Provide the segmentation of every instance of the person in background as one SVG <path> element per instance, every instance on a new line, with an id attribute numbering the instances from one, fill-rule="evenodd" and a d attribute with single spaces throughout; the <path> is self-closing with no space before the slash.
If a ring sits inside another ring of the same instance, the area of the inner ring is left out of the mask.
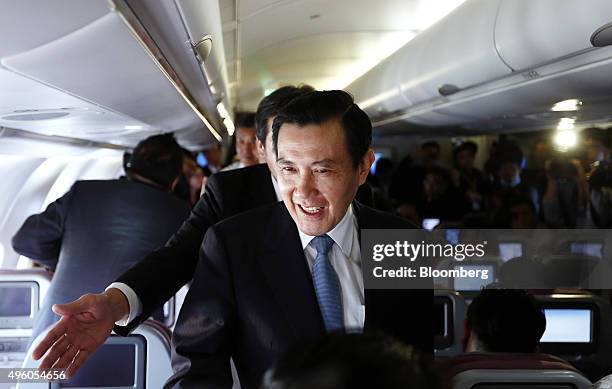
<path id="1" fill-rule="evenodd" d="M 474 167 L 474 163 L 478 149 L 477 144 L 471 141 L 467 141 L 453 149 L 453 154 L 454 168 L 452 172 L 453 177 L 456 186 L 465 199 L 470 203 L 472 211 L 478 211 L 482 209 L 483 205 L 483 197 L 486 187 L 486 179 L 484 173 Z"/>
<path id="2" fill-rule="evenodd" d="M 220 170 L 221 166 L 222 148 L 220 142 L 216 142 L 204 148 L 203 153 L 206 159 L 207 163 L 206 167 L 209 169 L 211 174 L 216 173 Z"/>
<path id="3" fill-rule="evenodd" d="M 178 180 L 183 156 L 181 149 L 171 134 L 150 137 L 138 143 L 127 163 L 126 178 L 107 180 L 77 181 L 66 194 L 50 204 L 44 212 L 29 217 L 11 240 L 15 251 L 55 271 L 51 285 L 35 320 L 32 339 L 60 318 L 51 311 L 51 305 L 67 303 L 86 293 L 100 291 L 122 273 L 137 263 L 146 254 L 164 244 L 190 213 L 188 204 L 172 194 L 172 189 Z"/>
<path id="4" fill-rule="evenodd" d="M 236 115 L 235 147 L 237 160 L 222 169 L 224 171 L 236 169 L 255 165 L 259 163 L 259 154 L 257 150 L 256 140 L 255 117 L 255 113 L 241 113 Z"/>
<path id="5" fill-rule="evenodd" d="M 491 163 L 496 173 L 495 179 L 488 194 L 487 203 L 489 211 L 494 214 L 498 212 L 505 201 L 505 197 L 514 196 L 523 196 L 531 199 L 538 215 L 539 213 L 539 196 L 536 188 L 529 183 L 523 180 L 521 175 L 523 162 L 523 154 L 519 146 L 515 143 L 511 141 L 506 140 L 498 144 Z"/>
<path id="6" fill-rule="evenodd" d="M 183 159 L 181 173 L 179 180 L 174 189 L 175 194 L 186 201 L 192 206 L 198 201 L 203 183 L 204 175 L 202 169 L 197 165 L 195 156 L 187 149 L 183 148 Z"/>
<path id="7" fill-rule="evenodd" d="M 546 328 L 546 319 L 543 311 L 533 296 L 529 294 L 524 290 L 496 289 L 483 289 L 479 295 L 472 301 L 468 308 L 465 324 L 465 335 L 463 341 L 464 352 L 494 352 L 535 353 L 539 351 L 539 342 Z"/>
<path id="8" fill-rule="evenodd" d="M 292 347 L 265 375 L 261 389 L 369 389 L 374 388 L 397 389 L 432 389 L 436 387 L 436 377 L 427 359 L 421 357 L 413 348 L 390 337 L 379 334 L 360 334 L 329 334 L 313 341 Z"/>
<path id="9" fill-rule="evenodd" d="M 511 196 L 506 196 L 502 205 L 499 211 L 495 216 L 495 224 L 497 228 L 512 229 L 535 229 L 540 227 L 539 219 L 535 208 L 530 198 L 518 195 Z"/>
<path id="10" fill-rule="evenodd" d="M 589 201 L 590 221 L 596 226 L 600 228 L 608 228 L 612 227 L 612 164 L 610 160 L 610 153 L 611 145 L 609 129 L 605 130 L 600 128 L 587 128 L 580 133 L 583 142 L 584 152 L 583 161 L 587 168 L 588 188 L 589 192 L 588 197 Z"/>

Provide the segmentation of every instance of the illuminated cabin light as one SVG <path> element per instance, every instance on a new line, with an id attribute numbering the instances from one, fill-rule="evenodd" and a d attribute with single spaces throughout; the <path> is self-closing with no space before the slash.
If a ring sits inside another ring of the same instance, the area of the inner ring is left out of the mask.
<path id="1" fill-rule="evenodd" d="M 221 117 L 225 119 L 225 118 L 229 118 L 229 116 L 230 116 L 223 103 L 221 102 L 217 105 L 217 109 Z"/>
<path id="2" fill-rule="evenodd" d="M 233 135 L 235 131 L 235 127 L 233 121 L 228 117 L 226 117 L 223 121 L 223 123 L 225 126 L 227 130 L 229 136 L 231 136 Z"/>
<path id="3" fill-rule="evenodd" d="M 563 131 L 564 130 L 570 130 L 574 129 L 575 125 L 575 119 L 573 118 L 561 118 L 557 127 L 557 130 Z"/>
<path id="4" fill-rule="evenodd" d="M 576 133 L 572 130 L 560 130 L 555 134 L 554 141 L 557 146 L 563 151 L 573 147 L 577 144 L 577 137 Z"/>
<path id="5" fill-rule="evenodd" d="M 142 126 L 140 125 L 127 125 L 123 127 L 125 128 L 123 129 L 128 130 L 138 130 L 142 129 Z"/>
<path id="6" fill-rule="evenodd" d="M 581 100 L 575 99 L 570 99 L 562 101 L 555 103 L 551 109 L 553 111 L 559 112 L 570 111 L 577 111 L 582 104 Z"/>

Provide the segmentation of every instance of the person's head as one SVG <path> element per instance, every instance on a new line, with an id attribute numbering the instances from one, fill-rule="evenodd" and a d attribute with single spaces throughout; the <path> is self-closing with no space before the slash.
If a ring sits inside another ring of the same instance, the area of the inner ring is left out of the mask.
<path id="1" fill-rule="evenodd" d="M 588 164 L 605 161 L 610 158 L 610 137 L 607 130 L 595 127 L 591 127 L 583 130 L 580 135 L 581 135 L 583 142 L 585 161 Z"/>
<path id="2" fill-rule="evenodd" d="M 315 236 L 327 233 L 340 222 L 354 198 L 359 186 L 365 182 L 371 165 L 374 160 L 374 154 L 371 148 L 372 127 L 368 116 L 355 104 L 350 94 L 339 90 L 315 91 L 300 96 L 294 99 L 278 113 L 273 123 L 273 139 L 277 160 L 277 173 L 283 199 L 288 210 L 300 230 L 307 235 Z"/>
<path id="3" fill-rule="evenodd" d="M 545 162 L 550 156 L 550 143 L 548 139 L 544 138 L 539 138 L 534 144 L 532 149 L 531 156 L 532 161 L 531 162 L 534 167 L 540 168 L 544 166 Z"/>
<path id="4" fill-rule="evenodd" d="M 466 141 L 457 147 L 453 150 L 453 154 L 455 166 L 460 170 L 469 170 L 473 168 L 474 163 L 478 148 L 477 144 L 471 141 Z"/>
<path id="5" fill-rule="evenodd" d="M 533 296 L 529 294 L 524 290 L 496 289 L 483 289 L 479 295 L 470 304 L 467 311 L 465 336 L 464 341 L 464 351 L 469 352 L 477 351 L 484 352 L 506 352 L 529 353 L 538 352 L 539 342 L 546 328 L 546 319 L 542 309 Z"/>
<path id="6" fill-rule="evenodd" d="M 133 151 L 130 160 L 126 165 L 126 173 L 129 177 L 136 178 L 142 177 L 158 185 L 166 190 L 171 190 L 176 183 L 181 172 L 183 156 L 182 150 L 172 134 L 164 134 L 149 137 L 140 142 Z"/>
<path id="7" fill-rule="evenodd" d="M 506 141 L 508 142 L 500 143 L 497 147 L 496 155 L 497 171 L 497 178 L 501 185 L 507 187 L 514 187 L 521 183 L 521 175 L 523 156 L 521 149 L 514 142 Z"/>
<path id="8" fill-rule="evenodd" d="M 435 378 L 431 368 L 427 361 L 416 353 L 413 348 L 386 336 L 373 334 L 331 334 L 309 343 L 297 345 L 285 353 L 277 363 L 264 376 L 262 389 L 359 389 L 363 388 L 412 389 L 427 389 L 435 387 Z"/>
<path id="9" fill-rule="evenodd" d="M 245 166 L 250 166 L 259 163 L 256 145 L 255 117 L 253 113 L 241 113 L 236 115 L 236 153 L 241 163 Z"/>
<path id="10" fill-rule="evenodd" d="M 440 146 L 438 142 L 434 141 L 427 141 L 422 144 L 419 151 L 419 159 L 423 165 L 428 166 L 434 165 L 438 162 L 440 154 Z"/>
<path id="11" fill-rule="evenodd" d="M 259 157 L 261 163 L 267 163 L 273 175 L 275 175 L 276 156 L 273 145 L 272 136 L 272 125 L 274 118 L 280 109 L 286 105 L 297 96 L 314 91 L 314 88 L 307 85 L 302 85 L 298 87 L 294 86 L 284 86 L 279 88 L 262 99 L 257 108 L 255 116 L 255 122 L 257 138 L 257 146 Z"/>
<path id="12" fill-rule="evenodd" d="M 510 199 L 507 204 L 510 218 L 510 229 L 532 229 L 537 228 L 538 222 L 537 211 L 532 201 L 528 197 L 522 196 L 518 196 Z"/>
<path id="13" fill-rule="evenodd" d="M 423 191 L 425 196 L 427 200 L 432 200 L 441 196 L 447 192 L 452 184 L 450 175 L 448 173 L 444 168 L 434 166 L 427 169 L 423 182 Z"/>

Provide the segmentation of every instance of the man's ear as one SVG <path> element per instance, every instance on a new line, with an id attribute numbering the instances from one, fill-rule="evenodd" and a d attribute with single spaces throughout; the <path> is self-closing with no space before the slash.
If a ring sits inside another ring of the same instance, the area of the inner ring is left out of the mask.
<path id="1" fill-rule="evenodd" d="M 266 163 L 266 159 L 265 148 L 264 144 L 257 138 L 256 141 L 256 150 L 259 162 L 260 163 Z"/>
<path id="2" fill-rule="evenodd" d="M 371 167 L 375 159 L 374 151 L 370 147 L 362 159 L 358 167 L 359 181 L 359 186 L 365 183 L 369 173 Z"/>

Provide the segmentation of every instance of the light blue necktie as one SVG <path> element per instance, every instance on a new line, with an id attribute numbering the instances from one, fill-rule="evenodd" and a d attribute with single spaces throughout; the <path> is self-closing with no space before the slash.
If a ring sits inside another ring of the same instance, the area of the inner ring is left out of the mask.
<path id="1" fill-rule="evenodd" d="M 327 332 L 334 331 L 339 331 L 344 329 L 343 320 L 343 314 L 340 283 L 338 277 L 329 260 L 328 253 L 335 242 L 327 235 L 322 235 L 314 238 L 312 242 L 317 251 L 317 255 L 314 262 L 312 270 L 312 274 L 314 286 L 319 306 Z"/>

